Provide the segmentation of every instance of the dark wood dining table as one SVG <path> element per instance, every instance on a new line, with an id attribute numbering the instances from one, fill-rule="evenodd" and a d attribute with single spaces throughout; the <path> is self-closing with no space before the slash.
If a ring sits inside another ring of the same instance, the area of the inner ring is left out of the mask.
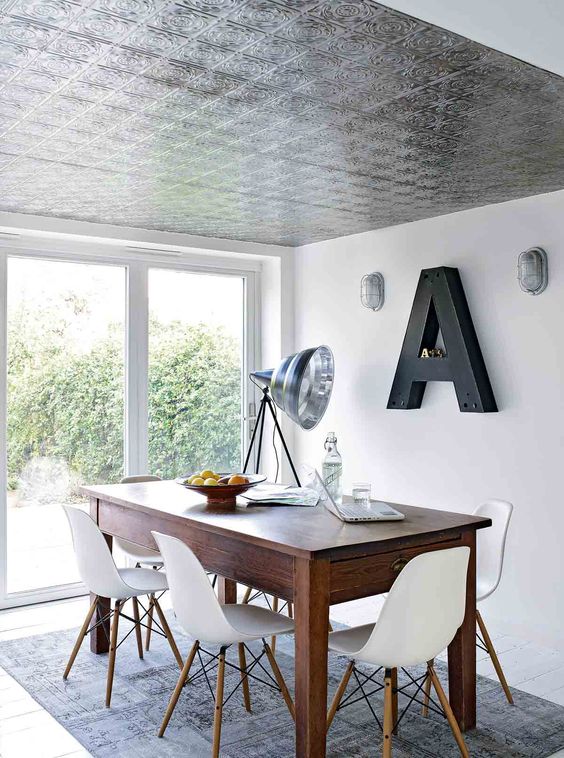
<path id="1" fill-rule="evenodd" d="M 448 649 L 450 703 L 462 730 L 467 730 L 476 724 L 476 530 L 491 525 L 490 519 L 414 506 L 393 504 L 407 516 L 404 521 L 344 524 L 320 504 L 312 508 L 289 506 L 239 506 L 229 509 L 208 505 L 203 498 L 172 481 L 82 487 L 82 493 L 90 499 L 90 511 L 111 546 L 114 535 L 156 550 L 152 530 L 174 535 L 189 545 L 207 570 L 217 574 L 220 602 L 235 603 L 238 582 L 294 603 L 295 646 L 296 757 L 321 758 L 326 754 L 326 732 L 329 608 L 334 604 L 388 592 L 399 572 L 411 558 L 423 552 L 465 545 L 471 548 L 467 585 L 465 620 Z M 100 625 L 91 634 L 91 649 L 97 653 L 108 652 L 108 637 Z M 109 611 L 110 599 L 103 601 Z"/>

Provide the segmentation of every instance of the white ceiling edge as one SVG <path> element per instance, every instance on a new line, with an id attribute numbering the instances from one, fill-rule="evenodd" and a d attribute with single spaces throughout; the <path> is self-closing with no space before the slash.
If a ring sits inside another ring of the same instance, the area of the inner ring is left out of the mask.
<path id="1" fill-rule="evenodd" d="M 383 236 L 391 233 L 400 234 L 408 234 L 411 227 L 419 224 L 422 228 L 426 225 L 434 225 L 440 222 L 447 225 L 452 224 L 458 227 L 461 217 L 469 218 L 473 215 L 478 219 L 476 223 L 485 224 L 491 216 L 496 217 L 505 213 L 509 223 L 514 222 L 517 213 L 523 221 L 526 228 L 528 217 L 537 221 L 544 218 L 546 209 L 554 207 L 560 209 L 564 208 L 564 189 L 546 193 L 542 193 L 474 207 L 419 219 L 389 226 L 333 238 L 327 240 L 308 243 L 295 250 L 306 251 L 329 246 L 333 243 L 345 240 L 350 243 L 358 245 L 358 239 L 367 245 L 374 245 L 374 238 L 379 235 Z M 523 249 L 534 246 L 544 246 L 547 242 L 537 239 L 528 243 L 524 242 Z M 530 226 L 536 236 L 535 226 Z"/>
<path id="2" fill-rule="evenodd" d="M 561 41 L 564 34 L 564 0 L 483 0 L 388 0 L 382 0 L 386 6 L 457 33 L 470 39 L 562 76 L 564 76 L 564 46 Z"/>
<path id="3" fill-rule="evenodd" d="M 30 241 L 40 239 L 50 239 L 71 247 L 77 242 L 132 253 L 143 251 L 149 254 L 153 248 L 155 254 L 161 253 L 165 255 L 202 254 L 251 260 L 269 257 L 274 258 L 282 258 L 292 253 L 293 248 L 286 246 L 198 236 L 180 233 L 160 231 L 67 219 L 9 212 L 0 212 L 0 242 L 5 243 L 1 246 L 25 247 Z"/>

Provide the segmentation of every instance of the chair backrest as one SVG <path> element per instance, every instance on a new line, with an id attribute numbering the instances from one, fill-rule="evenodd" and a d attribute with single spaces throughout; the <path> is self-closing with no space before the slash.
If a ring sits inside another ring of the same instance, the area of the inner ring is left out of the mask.
<path id="1" fill-rule="evenodd" d="M 119 482 L 123 484 L 128 483 L 139 483 L 157 481 L 162 481 L 162 477 L 156 475 L 143 474 L 145 475 L 137 475 L 127 476 L 123 477 Z"/>
<path id="2" fill-rule="evenodd" d="M 226 619 L 212 586 L 202 565 L 189 547 L 177 538 L 157 532 L 152 532 L 164 561 L 173 608 L 178 620 L 186 632 L 198 640 L 223 643 L 233 635 L 233 629 Z"/>
<path id="3" fill-rule="evenodd" d="M 70 524 L 79 573 L 82 581 L 90 592 L 106 597 L 118 598 L 123 596 L 125 586 L 120 576 L 108 546 L 99 528 L 89 514 L 75 507 L 63 505 L 64 510 Z"/>
<path id="4" fill-rule="evenodd" d="M 392 586 L 370 638 L 358 654 L 359 659 L 390 668 L 416 665 L 432 659 L 445 649 L 452 640 L 464 619 L 466 596 L 466 580 L 470 551 L 468 546 L 423 553 L 409 561 Z"/>
<path id="5" fill-rule="evenodd" d="M 139 546 L 125 539 L 114 537 L 114 547 L 118 547 L 126 556 L 132 558 L 138 554 Z M 157 475 L 144 474 L 140 475 L 125 476 L 119 482 L 123 484 L 132 483 L 142 483 L 147 482 L 162 481 L 162 478 Z M 154 556 L 157 556 L 156 551 Z"/>
<path id="6" fill-rule="evenodd" d="M 478 530 L 477 535 L 477 574 L 478 596 L 482 599 L 493 592 L 499 584 L 502 573 L 506 540 L 509 523 L 513 512 L 513 504 L 507 501 L 496 499 L 491 499 L 482 504 L 474 511 L 474 515 L 487 517 L 492 520 L 492 527 Z"/>

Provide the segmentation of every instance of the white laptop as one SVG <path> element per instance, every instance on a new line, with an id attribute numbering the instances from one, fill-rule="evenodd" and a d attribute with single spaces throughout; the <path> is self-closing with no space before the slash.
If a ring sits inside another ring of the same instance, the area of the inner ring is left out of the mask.
<path id="1" fill-rule="evenodd" d="M 389 503 L 371 500 L 369 506 L 356 503 L 354 501 L 337 504 L 334 502 L 317 470 L 315 470 L 316 485 L 320 492 L 320 498 L 327 509 L 341 520 L 348 523 L 353 522 L 396 521 L 405 519 L 405 514 L 401 513 L 392 507 Z"/>

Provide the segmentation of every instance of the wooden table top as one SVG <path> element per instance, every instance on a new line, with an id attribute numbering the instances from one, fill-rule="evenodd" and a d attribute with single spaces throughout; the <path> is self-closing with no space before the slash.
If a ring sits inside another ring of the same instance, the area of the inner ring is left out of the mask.
<path id="1" fill-rule="evenodd" d="M 391 504 L 407 517 L 402 521 L 359 523 L 348 524 L 341 521 L 320 504 L 314 507 L 276 506 L 251 506 L 239 505 L 234 509 L 225 509 L 215 506 L 208 506 L 204 498 L 172 481 L 88 486 L 80 487 L 84 495 L 146 513 L 158 511 L 165 517 L 181 518 L 196 523 L 200 529 L 220 533 L 295 556 L 310 558 L 330 557 L 353 549 L 359 550 L 370 545 L 384 550 L 387 542 L 401 543 L 426 534 L 436 538 L 438 533 L 467 529 L 476 529 L 491 526 L 491 520 L 482 517 L 398 504 Z"/>

